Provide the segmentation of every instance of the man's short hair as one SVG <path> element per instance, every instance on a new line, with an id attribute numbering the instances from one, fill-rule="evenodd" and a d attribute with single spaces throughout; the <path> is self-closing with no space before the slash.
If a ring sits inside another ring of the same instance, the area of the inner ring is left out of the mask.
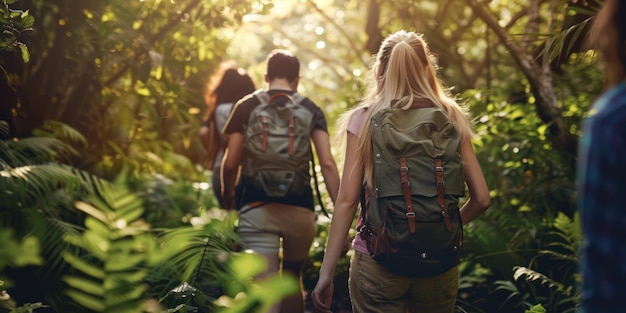
<path id="1" fill-rule="evenodd" d="M 276 49 L 271 51 L 267 58 L 267 76 L 270 81 L 277 78 L 284 78 L 291 82 L 298 78 L 300 65 L 298 58 L 294 56 L 291 52 L 284 50 Z"/>

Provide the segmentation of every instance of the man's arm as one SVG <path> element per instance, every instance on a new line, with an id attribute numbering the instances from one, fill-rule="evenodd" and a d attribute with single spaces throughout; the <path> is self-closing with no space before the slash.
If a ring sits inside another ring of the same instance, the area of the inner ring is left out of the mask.
<path id="1" fill-rule="evenodd" d="M 243 158 L 243 146 L 245 138 L 245 135 L 241 133 L 232 133 L 227 138 L 227 145 L 221 168 L 220 175 L 221 183 L 222 187 L 223 209 L 229 210 L 234 209 L 234 191 L 238 178 L 239 167 L 241 166 Z"/>
<path id="2" fill-rule="evenodd" d="M 331 153 L 329 136 L 326 131 L 319 129 L 315 129 L 312 133 L 312 138 L 322 171 L 322 174 L 328 191 L 334 204 L 336 201 L 339 188 L 340 180 L 336 163 Z"/>

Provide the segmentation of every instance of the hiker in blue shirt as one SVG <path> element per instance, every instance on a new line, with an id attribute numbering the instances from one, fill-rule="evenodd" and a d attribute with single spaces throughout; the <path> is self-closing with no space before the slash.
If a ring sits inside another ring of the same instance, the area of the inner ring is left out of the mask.
<path id="1" fill-rule="evenodd" d="M 626 293 L 626 207 L 624 200 L 626 189 L 626 25 L 626 0 L 607 0 L 595 19 L 592 29 L 592 42 L 601 53 L 606 63 L 606 90 L 594 103 L 588 118 L 584 121 L 579 149 L 578 164 L 578 207 L 581 213 L 582 228 L 584 241 L 581 252 L 582 285 L 581 302 L 578 312 L 585 313 L 623 312 L 626 308 L 624 297 Z"/>

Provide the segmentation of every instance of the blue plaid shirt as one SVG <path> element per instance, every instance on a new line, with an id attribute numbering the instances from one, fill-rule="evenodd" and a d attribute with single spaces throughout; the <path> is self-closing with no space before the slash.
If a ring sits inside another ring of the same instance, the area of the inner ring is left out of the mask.
<path id="1" fill-rule="evenodd" d="M 580 143 L 578 166 L 578 208 L 581 213 L 582 228 L 584 241 L 581 253 L 582 289 L 582 302 L 578 312 L 583 313 L 626 312 L 626 83 L 622 83 L 609 90 L 596 101 L 589 117 L 583 122 L 583 133 Z"/>

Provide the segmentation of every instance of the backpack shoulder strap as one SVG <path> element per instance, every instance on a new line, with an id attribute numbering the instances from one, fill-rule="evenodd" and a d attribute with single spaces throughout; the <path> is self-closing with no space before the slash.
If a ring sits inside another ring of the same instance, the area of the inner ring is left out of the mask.
<path id="1" fill-rule="evenodd" d="M 268 103 L 270 98 L 268 93 L 262 89 L 258 89 L 253 92 L 253 95 L 256 96 L 259 101 L 264 105 Z"/>
<path id="2" fill-rule="evenodd" d="M 293 96 L 285 92 L 282 92 L 274 94 L 272 96 L 271 95 L 267 101 L 268 104 L 271 104 L 274 100 L 274 99 L 282 97 L 287 98 L 291 103 L 295 105 L 296 103 L 296 102 L 293 97 Z"/>
<path id="3" fill-rule="evenodd" d="M 306 97 L 296 92 L 291 95 L 285 92 L 277 93 L 271 96 L 270 96 L 268 92 L 261 89 L 257 89 L 253 94 L 260 100 L 261 104 L 269 104 L 275 99 L 281 97 L 285 97 L 289 99 L 293 104 L 297 105 L 301 103 Z"/>
<path id="4" fill-rule="evenodd" d="M 298 105 L 304 101 L 307 97 L 304 96 L 296 92 L 294 92 L 291 96 L 295 102 L 293 103 Z"/>

